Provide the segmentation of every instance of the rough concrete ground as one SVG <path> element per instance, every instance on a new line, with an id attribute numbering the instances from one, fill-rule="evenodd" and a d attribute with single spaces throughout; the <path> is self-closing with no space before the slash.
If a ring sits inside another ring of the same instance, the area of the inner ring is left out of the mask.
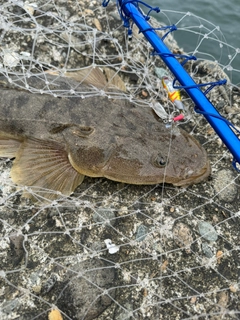
<path id="1" fill-rule="evenodd" d="M 59 308 L 64 319 L 203 319 L 238 319 L 240 310 L 239 295 L 239 176 L 231 165 L 231 156 L 203 117 L 193 113 L 193 106 L 183 93 L 184 103 L 189 106 L 190 114 L 189 121 L 182 126 L 204 145 L 212 165 L 212 174 L 207 181 L 185 188 L 173 187 L 169 185 L 143 186 L 126 185 L 103 179 L 86 178 L 73 195 L 53 202 L 37 204 L 21 197 L 22 192 L 10 181 L 9 172 L 12 164 L 10 160 L 2 159 L 0 165 L 1 197 L 0 217 L 1 229 L 0 296 L 1 304 L 0 319 L 45 319 L 52 308 Z M 151 49 L 136 32 L 132 40 L 126 42 L 125 32 L 114 8 L 115 3 L 110 3 L 106 14 L 98 1 L 47 1 L 35 1 L 39 9 L 30 12 L 16 4 L 1 1 L 2 12 L 1 19 L 10 23 L 2 34 L 3 50 L 1 54 L 3 75 L 7 69 L 10 74 L 33 72 L 42 72 L 49 67 L 73 69 L 93 64 L 113 67 L 118 71 L 123 60 L 122 72 L 118 72 L 124 80 L 134 99 L 140 99 L 140 107 L 148 104 L 145 95 L 159 99 L 163 104 L 167 102 L 154 74 L 154 66 L 164 67 L 157 57 L 150 57 Z M 223 115 L 239 128 L 239 89 L 228 83 L 226 87 L 216 88 L 211 92 L 210 99 Z M 207 61 L 188 63 L 187 68 L 196 81 L 213 81 L 226 76 L 215 63 Z M 20 54 L 17 65 L 10 65 L 3 59 L 13 52 Z M 110 239 L 116 252 L 111 254 L 105 243 L 105 239 Z M 181 51 L 170 36 L 170 43 L 176 52 Z M 35 25 L 47 27 L 36 32 Z M 27 56 L 19 52 L 30 52 L 31 60 Z M 23 28 L 11 30 L 12 25 Z M 22 63 L 26 69 L 17 67 Z"/>

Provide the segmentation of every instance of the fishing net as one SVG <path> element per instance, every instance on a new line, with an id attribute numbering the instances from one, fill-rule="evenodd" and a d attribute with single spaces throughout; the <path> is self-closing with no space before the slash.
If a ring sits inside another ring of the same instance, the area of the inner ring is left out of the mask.
<path id="1" fill-rule="evenodd" d="M 194 104 L 182 90 L 182 100 L 187 110 L 185 120 L 174 125 L 183 128 L 200 142 L 206 150 L 212 166 L 212 174 L 206 181 L 185 188 L 164 184 L 145 186 L 128 185 L 101 178 L 86 178 L 70 197 L 61 196 L 53 201 L 39 197 L 37 204 L 21 196 L 26 190 L 34 195 L 36 189 L 23 186 L 17 187 L 10 179 L 11 159 L 0 159 L 0 219 L 1 223 L 0 246 L 0 319 L 7 319 L 54 319 L 173 319 L 236 319 L 240 317 L 239 290 L 239 175 L 231 166 L 232 156 L 204 118 L 194 112 Z M 113 1 L 104 9 L 99 1 L 55 0 L 29 2 L 25 1 L 0 1 L 1 48 L 0 53 L 0 71 L 9 81 L 36 94 L 48 94 L 58 97 L 99 95 L 109 95 L 107 86 L 94 87 L 88 92 L 82 92 L 80 87 L 54 91 L 45 74 L 50 71 L 59 77 L 71 72 L 99 68 L 103 70 L 107 82 L 121 88 L 111 92 L 115 99 L 126 99 L 135 103 L 139 108 L 150 107 L 160 103 L 165 111 L 162 122 L 179 112 L 169 100 L 157 73 L 165 71 L 171 76 L 159 57 L 152 53 L 152 48 L 133 25 L 131 38 L 124 26 Z M 227 78 L 227 85 L 215 87 L 207 96 L 222 115 L 232 122 L 237 129 L 240 125 L 239 110 L 240 91 L 237 85 L 240 80 L 239 49 L 229 45 L 218 27 L 194 14 L 165 10 L 158 14 L 158 23 L 153 18 L 149 21 L 154 27 L 175 24 L 179 30 L 166 36 L 165 43 L 172 52 L 196 55 L 199 60 L 186 63 L 186 69 L 198 84 Z M 43 85 L 41 89 L 33 86 L 29 79 L 33 75 L 42 79 Z M 180 48 L 174 37 L 178 35 L 187 42 L 187 48 Z M 216 48 L 215 56 L 206 51 L 206 46 Z M 158 30 L 159 36 L 167 31 Z"/>

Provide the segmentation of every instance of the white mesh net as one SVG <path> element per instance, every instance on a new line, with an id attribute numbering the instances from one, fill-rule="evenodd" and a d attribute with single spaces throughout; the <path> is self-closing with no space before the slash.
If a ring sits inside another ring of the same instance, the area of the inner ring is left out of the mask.
<path id="1" fill-rule="evenodd" d="M 1 251 L 0 274 L 0 319 L 47 319 L 48 315 L 50 320 L 65 319 L 234 319 L 240 318 L 239 289 L 239 175 L 231 166 L 232 157 L 203 116 L 194 114 L 192 101 L 182 92 L 183 103 L 187 108 L 186 120 L 178 125 L 201 142 L 206 150 L 212 166 L 212 175 L 207 181 L 187 187 L 175 187 L 168 184 L 148 185 L 133 185 L 114 182 L 107 179 L 85 177 L 83 182 L 70 197 L 61 196 L 53 201 L 41 199 L 37 204 L 20 196 L 27 190 L 34 195 L 35 189 L 24 186 L 17 188 L 10 178 L 11 159 L 2 158 L 0 164 L 1 191 L 0 206 L 1 231 L 0 244 Z M 148 107 L 160 100 L 169 117 L 178 111 L 169 101 L 156 72 L 165 68 L 159 57 L 152 55 L 152 48 L 134 27 L 132 39 L 128 39 L 127 32 L 123 25 L 113 1 L 104 9 L 99 1 L 55 0 L 29 2 L 28 1 L 0 1 L 1 48 L 0 53 L 0 71 L 9 81 L 36 94 L 44 93 L 58 97 L 105 95 L 109 94 L 106 86 L 92 88 L 89 92 L 74 88 L 54 91 L 49 83 L 44 80 L 42 89 L 32 86 L 28 79 L 33 75 L 45 80 L 46 71 L 50 70 L 60 77 L 67 71 L 89 70 L 99 67 L 103 69 L 109 83 L 126 86 L 126 91 L 110 91 L 115 98 L 133 101 L 139 108 Z M 226 78 L 228 82 L 226 86 L 216 87 L 209 93 L 210 100 L 220 113 L 238 128 L 240 91 L 237 85 L 239 81 L 239 49 L 228 44 L 218 27 L 205 20 L 188 13 L 169 11 L 158 13 L 164 24 L 176 24 L 182 37 L 189 39 L 187 51 L 197 56 L 199 60 L 186 63 L 186 68 L 197 84 Z M 174 53 L 183 53 L 171 33 L 164 41 Z M 202 50 L 203 43 L 218 47 L 216 57 Z M 151 19 L 151 24 L 159 28 L 159 23 Z"/>

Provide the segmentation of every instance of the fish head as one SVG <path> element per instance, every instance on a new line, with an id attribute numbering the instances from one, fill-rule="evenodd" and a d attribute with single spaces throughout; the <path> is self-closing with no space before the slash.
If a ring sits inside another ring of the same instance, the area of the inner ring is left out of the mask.
<path id="1" fill-rule="evenodd" d="M 113 153 L 111 158 L 108 162 L 104 169 L 104 176 L 110 179 L 133 184 L 149 184 L 168 183 L 177 186 L 186 186 L 203 181 L 208 177 L 211 171 L 209 161 L 206 152 L 199 142 L 183 130 L 179 130 L 174 134 L 170 135 L 166 133 L 161 136 L 136 143 L 133 137 L 126 139 L 123 145 Z"/>
<path id="2" fill-rule="evenodd" d="M 107 133 L 94 132 L 89 129 L 90 133 L 84 143 L 76 140 L 68 139 L 71 146 L 69 150 L 69 161 L 76 170 L 82 174 L 94 177 L 105 177 L 109 179 L 125 183 L 142 185 L 163 183 L 168 183 L 177 186 L 185 186 L 202 181 L 208 177 L 210 173 L 210 166 L 206 152 L 199 142 L 185 131 L 176 128 L 172 131 L 167 129 L 160 134 L 155 132 L 147 135 L 132 134 L 127 136 L 115 134 L 114 139 L 109 139 Z M 114 137 L 111 133 L 109 137 Z"/>
<path id="3" fill-rule="evenodd" d="M 153 159 L 152 163 L 155 168 L 159 167 L 164 171 L 164 175 L 163 182 L 171 184 L 175 186 L 187 186 L 193 184 L 199 183 L 205 180 L 210 175 L 211 171 L 210 161 L 209 160 L 206 151 L 200 143 L 194 137 L 183 130 L 179 129 L 173 131 L 170 140 L 166 136 L 166 141 L 168 141 L 168 149 L 166 145 L 166 147 L 162 157 L 162 151 L 158 151 L 153 155 Z"/>

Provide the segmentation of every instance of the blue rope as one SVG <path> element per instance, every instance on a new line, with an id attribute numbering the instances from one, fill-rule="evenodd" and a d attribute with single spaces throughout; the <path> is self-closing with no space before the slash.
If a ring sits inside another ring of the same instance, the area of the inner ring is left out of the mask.
<path id="1" fill-rule="evenodd" d="M 104 0 L 102 3 L 103 8 L 104 7 L 108 7 L 107 6 L 110 1 L 111 0 Z"/>
<path id="2" fill-rule="evenodd" d="M 141 33 L 143 33 L 147 31 L 165 30 L 169 29 L 161 39 L 162 39 L 163 42 L 164 40 L 168 35 L 169 33 L 177 30 L 177 27 L 174 25 L 170 25 L 172 26 L 165 26 L 157 28 L 151 27 L 147 28 L 143 30 L 139 30 L 139 33 L 143 32 Z"/>
<path id="3" fill-rule="evenodd" d="M 167 53 L 162 53 L 154 51 L 153 53 L 152 51 L 152 55 L 156 55 L 168 57 L 172 57 L 185 58 L 185 60 L 181 63 L 183 67 L 184 64 L 185 65 L 186 62 L 190 60 L 196 60 L 198 59 L 194 56 L 181 54 Z"/>
<path id="4" fill-rule="evenodd" d="M 170 33 L 177 30 L 177 27 L 174 25 L 170 26 L 168 26 L 166 27 L 170 30 L 166 33 L 165 34 L 162 38 L 162 41 L 164 41 L 164 40 L 168 35 Z"/>
<path id="5" fill-rule="evenodd" d="M 197 84 L 189 86 L 176 86 L 175 83 L 177 81 L 176 77 L 173 81 L 173 88 L 178 89 L 182 89 L 197 88 L 207 86 L 209 85 L 209 88 L 208 88 L 203 92 L 204 94 L 205 95 L 209 93 L 211 89 L 212 90 L 215 86 L 218 86 L 226 84 L 227 80 L 225 79 L 214 82 L 210 82 L 201 84 Z"/>
<path id="6" fill-rule="evenodd" d="M 135 5 L 139 10 L 139 4 L 141 4 L 148 8 L 149 8 L 149 10 L 146 16 L 145 14 L 144 17 L 147 20 L 149 20 L 149 13 L 150 15 L 151 11 L 154 11 L 158 13 L 160 12 L 160 11 L 159 7 L 153 7 L 144 2 L 140 0 L 123 0 L 122 3 L 121 7 L 121 11 L 122 11 L 122 7 L 126 5 L 127 3 L 131 3 Z"/>
<path id="7" fill-rule="evenodd" d="M 149 16 L 152 11 L 159 13 L 160 11 L 159 7 L 153 7 L 147 4 L 142 1 L 138 0 L 123 0 L 121 5 L 119 5 L 119 1 L 117 1 L 117 5 L 119 13 L 120 16 L 123 21 L 123 26 L 127 28 L 128 30 L 128 35 L 131 36 L 132 34 L 132 29 L 129 22 L 131 18 L 126 16 L 122 8 L 128 3 L 130 3 L 134 4 L 141 13 L 146 21 L 150 20 L 150 16 Z M 148 8 L 149 8 L 149 10 L 147 14 L 145 16 L 142 12 L 139 6 L 139 4 L 141 4 Z M 102 2 L 104 2 L 104 6 L 107 2 L 108 5 L 109 0 L 105 1 Z"/>
<path id="8" fill-rule="evenodd" d="M 212 82 L 201 84 L 197 84 L 190 86 L 176 86 L 175 84 L 177 80 L 178 79 L 174 78 L 173 83 L 173 88 L 176 89 L 182 89 L 197 88 L 207 86 L 209 85 L 209 88 L 208 88 L 203 92 L 205 95 L 209 93 L 215 86 L 218 86 L 226 84 L 227 80 L 225 79 L 214 82 Z M 185 58 L 185 60 L 180 64 L 183 66 L 185 65 L 187 61 L 192 60 L 197 60 L 197 58 L 195 56 L 179 54 L 169 53 L 163 53 L 153 52 L 152 55 L 157 55 L 161 56 L 170 57 Z"/>
<path id="9" fill-rule="evenodd" d="M 238 134 L 240 134 L 240 130 L 239 130 L 228 120 L 220 115 L 216 114 L 208 113 L 209 112 L 204 112 L 197 108 L 196 109 L 196 105 L 194 109 L 196 111 L 194 112 L 204 115 L 208 115 L 219 119 L 227 123 L 229 127 L 233 128 Z"/>
<path id="10" fill-rule="evenodd" d="M 233 159 L 232 164 L 232 165 L 237 172 L 240 173 L 240 169 L 237 168 L 237 163 L 238 163 L 236 159 Z"/>

